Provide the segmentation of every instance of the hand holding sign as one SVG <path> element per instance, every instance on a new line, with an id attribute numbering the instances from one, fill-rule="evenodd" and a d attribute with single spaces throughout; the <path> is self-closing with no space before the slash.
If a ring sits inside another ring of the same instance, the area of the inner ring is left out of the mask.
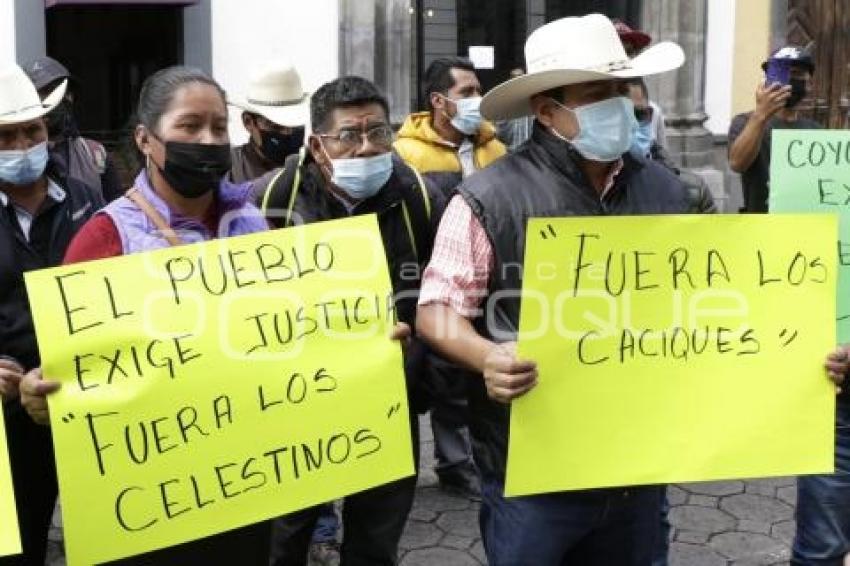
<path id="1" fill-rule="evenodd" d="M 537 383 L 537 371 L 535 362 L 517 359 L 515 342 L 496 344 L 490 351 L 485 360 L 483 376 L 489 397 L 497 402 L 508 403 L 530 391 Z"/>
<path id="2" fill-rule="evenodd" d="M 21 381 L 20 387 L 21 403 L 24 407 L 32 419 L 37 423 L 45 426 L 50 424 L 49 413 L 46 398 L 49 394 L 59 390 L 61 383 L 43 379 L 41 368 L 37 368 L 30 371 Z"/>
<path id="3" fill-rule="evenodd" d="M 535 219 L 529 221 L 519 339 L 519 355 L 537 361 L 540 375 L 538 387 L 512 403 L 506 494 L 513 495 L 599 487 L 829 472 L 833 464 L 834 389 L 824 375 L 823 355 L 834 346 L 835 252 L 836 218 L 824 215 Z M 847 361 L 836 356 L 826 364 L 834 374 L 847 368 Z M 787 238 L 787 234 L 805 234 L 807 238 Z"/>
<path id="4" fill-rule="evenodd" d="M 381 238 L 374 215 L 353 218 L 28 273 L 27 280 L 46 377 L 61 380 L 62 388 L 48 397 L 61 491 L 67 551 L 71 563 L 97 563 L 177 544 L 331 500 L 414 473 L 401 349 L 390 337 L 396 311 Z M 24 381 L 28 408 L 37 416 L 46 416 L 42 395 L 49 386 L 34 373 Z M 401 339 L 409 329 L 397 327 L 394 334 Z M 90 544 L 97 540 L 110 540 L 110 545 Z"/>
<path id="5" fill-rule="evenodd" d="M 840 387 L 846 379 L 846 375 L 850 369 L 850 345 L 844 345 L 831 352 L 828 356 L 825 365 L 828 375 L 838 387 L 840 393 Z"/>

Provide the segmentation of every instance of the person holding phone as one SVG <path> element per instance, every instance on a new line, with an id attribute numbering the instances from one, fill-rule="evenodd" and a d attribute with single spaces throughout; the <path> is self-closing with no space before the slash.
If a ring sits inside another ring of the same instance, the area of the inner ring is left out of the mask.
<path id="1" fill-rule="evenodd" d="M 774 129 L 818 129 L 822 126 L 814 121 L 800 116 L 797 106 L 811 91 L 814 63 L 808 50 L 794 46 L 785 46 L 776 51 L 762 66 L 766 76 L 764 82 L 756 89 L 756 106 L 754 110 L 734 116 L 728 132 L 730 168 L 741 175 L 744 203 L 741 212 L 764 213 L 768 211 L 769 180 L 771 133 Z"/>

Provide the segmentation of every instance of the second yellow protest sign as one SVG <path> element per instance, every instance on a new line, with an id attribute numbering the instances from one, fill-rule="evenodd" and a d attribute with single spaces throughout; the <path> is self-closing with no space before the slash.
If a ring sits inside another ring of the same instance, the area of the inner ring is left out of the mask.
<path id="1" fill-rule="evenodd" d="M 21 546 L 14 493 L 7 449 L 5 426 L 2 403 L 0 398 L 0 556 L 14 555 L 21 553 Z"/>
<path id="2" fill-rule="evenodd" d="M 519 356 L 538 362 L 539 385 L 512 404 L 506 494 L 518 495 L 587 488 L 830 472 L 833 467 L 834 390 L 823 369 L 824 358 L 835 346 L 836 217 L 827 215 L 707 216 L 538 219 L 529 220 L 519 339 Z"/>
<path id="3" fill-rule="evenodd" d="M 92 564 L 165 547 L 281 515 L 413 474 L 413 466 L 406 392 L 400 345 L 389 338 L 395 314 L 386 260 L 374 215 L 221 240 L 30 273 L 26 281 L 33 309 L 45 376 L 63 381 L 61 390 L 49 399 L 69 564 Z"/>

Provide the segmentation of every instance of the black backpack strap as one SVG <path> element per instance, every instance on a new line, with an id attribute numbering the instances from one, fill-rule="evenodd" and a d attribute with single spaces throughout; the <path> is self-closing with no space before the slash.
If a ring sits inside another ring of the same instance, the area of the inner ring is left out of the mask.
<path id="1" fill-rule="evenodd" d="M 262 197 L 260 209 L 265 217 L 274 225 L 278 227 L 287 227 L 292 225 L 292 219 L 297 193 L 300 188 L 303 162 L 306 157 L 306 148 L 302 148 L 298 154 L 290 155 L 285 161 L 283 168 L 269 180 Z M 282 218 L 276 215 L 269 217 L 269 211 L 284 211 Z"/>
<path id="2" fill-rule="evenodd" d="M 402 194 L 402 210 L 407 232 L 418 261 L 421 265 L 425 265 L 430 258 L 433 242 L 431 223 L 432 206 L 427 186 L 421 174 L 413 167 L 408 165 L 415 176 L 416 182 L 404 187 Z"/>

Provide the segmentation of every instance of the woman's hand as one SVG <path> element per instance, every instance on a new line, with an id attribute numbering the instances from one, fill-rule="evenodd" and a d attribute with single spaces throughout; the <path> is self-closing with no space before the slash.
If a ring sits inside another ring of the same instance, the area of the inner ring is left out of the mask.
<path id="1" fill-rule="evenodd" d="M 13 360 L 6 358 L 0 358 L 0 399 L 4 400 L 17 398 L 19 394 L 19 385 L 24 376 L 25 369 L 20 364 Z"/>
<path id="2" fill-rule="evenodd" d="M 58 382 L 43 379 L 41 368 L 35 368 L 26 374 L 20 382 L 20 391 L 21 403 L 31 417 L 36 423 L 44 425 L 50 425 L 49 414 L 46 396 L 58 390 L 61 384 Z"/>

